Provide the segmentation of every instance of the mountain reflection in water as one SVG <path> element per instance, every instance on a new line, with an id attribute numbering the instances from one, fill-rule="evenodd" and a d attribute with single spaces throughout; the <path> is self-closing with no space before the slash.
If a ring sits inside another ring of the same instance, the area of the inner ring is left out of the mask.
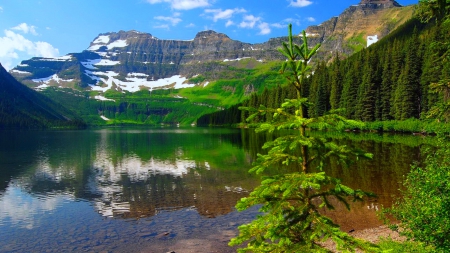
<path id="1" fill-rule="evenodd" d="M 157 129 L 109 129 L 78 131 L 49 131 L 1 132 L 0 159 L 0 251 L 57 251 L 63 244 L 66 251 L 92 250 L 97 251 L 107 250 L 137 252 L 151 248 L 158 252 L 167 251 L 182 240 L 204 244 L 208 241 L 213 249 L 220 247 L 220 252 L 234 251 L 226 246 L 227 241 L 236 234 L 238 225 L 249 221 L 258 213 L 256 208 L 244 213 L 235 213 L 234 205 L 260 183 L 258 177 L 247 172 L 258 153 L 265 152 L 260 148 L 265 140 L 273 137 L 265 135 L 256 135 L 252 130 L 191 128 L 161 128 Z M 374 160 L 356 164 L 348 169 L 332 162 L 326 172 L 340 179 L 347 185 L 376 193 L 379 197 L 366 202 L 353 204 L 350 212 L 338 206 L 337 211 L 326 213 L 341 225 L 343 229 L 362 229 L 379 225 L 375 212 L 381 205 L 388 206 L 392 203 L 392 195 L 397 193 L 402 177 L 409 169 L 411 161 L 420 159 L 419 147 L 423 140 L 411 138 L 411 143 L 397 144 L 388 142 L 355 140 L 330 136 L 347 145 L 359 147 L 374 154 Z"/>

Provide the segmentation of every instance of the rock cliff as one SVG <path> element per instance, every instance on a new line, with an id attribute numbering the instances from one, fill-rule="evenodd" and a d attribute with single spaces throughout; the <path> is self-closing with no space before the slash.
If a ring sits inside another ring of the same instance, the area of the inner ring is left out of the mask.
<path id="1" fill-rule="evenodd" d="M 341 14 L 337 17 L 333 17 L 320 25 L 307 27 L 306 31 L 309 37 L 317 37 L 323 45 L 321 51 L 330 52 L 338 52 L 345 55 L 349 55 L 369 45 L 368 40 L 373 37 L 381 39 L 413 16 L 413 6 L 409 6 L 403 7 L 395 1 L 391 0 L 363 0 L 357 5 L 353 5 L 348 8 Z"/>
<path id="2" fill-rule="evenodd" d="M 100 91 L 105 91 L 114 87 L 118 90 L 136 91 L 143 87 L 156 88 L 167 88 L 169 84 L 176 88 L 191 87 L 184 85 L 187 78 L 199 74 L 212 71 L 221 71 L 229 62 L 235 62 L 248 58 L 261 62 L 285 59 L 277 50 L 283 41 L 287 41 L 287 37 L 273 38 L 264 43 L 253 44 L 241 42 L 230 38 L 224 34 L 209 30 L 200 32 L 191 40 L 161 40 L 148 33 L 144 33 L 136 31 L 124 31 L 105 33 L 101 34 L 94 39 L 86 50 L 80 53 L 74 53 L 58 58 L 33 58 L 23 62 L 11 71 L 14 76 L 23 82 L 38 89 L 53 86 L 74 87 L 78 86 Z M 349 55 L 367 46 L 370 38 L 372 43 L 384 36 L 411 17 L 413 11 L 413 7 L 401 7 L 397 2 L 390 0 L 363 0 L 357 5 L 351 6 L 340 15 L 316 26 L 310 26 L 306 30 L 310 45 L 313 46 L 320 41 L 323 45 L 316 60 L 330 60 L 337 51 L 342 55 Z M 296 42 L 301 44 L 300 37 L 295 37 Z M 170 78 L 177 75 L 181 75 L 176 80 Z"/>

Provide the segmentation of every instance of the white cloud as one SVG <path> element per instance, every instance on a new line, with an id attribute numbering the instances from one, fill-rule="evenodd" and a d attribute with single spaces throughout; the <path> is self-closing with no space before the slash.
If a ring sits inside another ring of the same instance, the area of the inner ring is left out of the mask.
<path id="1" fill-rule="evenodd" d="M 156 25 L 152 27 L 154 28 L 161 29 L 165 29 L 169 30 L 169 28 L 170 30 L 169 25 L 165 24 L 161 25 Z"/>
<path id="2" fill-rule="evenodd" d="M 191 23 L 185 26 L 186 27 L 188 28 L 195 27 L 195 24 Z"/>
<path id="3" fill-rule="evenodd" d="M 234 25 L 234 22 L 230 20 L 228 20 L 225 25 L 226 27 L 230 27 L 228 26 Z"/>
<path id="4" fill-rule="evenodd" d="M 286 24 L 278 23 L 272 23 L 271 26 L 277 28 L 284 28 L 288 26 Z"/>
<path id="5" fill-rule="evenodd" d="M 167 16 L 158 16 L 154 17 L 154 19 L 164 21 L 169 21 L 172 26 L 176 26 L 178 23 L 182 21 L 182 19 L 181 19 L 176 16 L 171 17 Z"/>
<path id="6" fill-rule="evenodd" d="M 259 24 L 258 27 L 260 29 L 260 33 L 258 34 L 262 35 L 265 35 L 270 34 L 271 30 L 268 23 L 264 22 L 263 22 Z"/>
<path id="7" fill-rule="evenodd" d="M 3 12 L 3 9 L 0 5 L 0 12 Z"/>
<path id="8" fill-rule="evenodd" d="M 313 17 L 309 17 L 308 16 L 307 21 L 311 22 L 315 22 L 317 20 Z"/>
<path id="9" fill-rule="evenodd" d="M 289 0 L 290 2 L 289 6 L 296 7 L 305 7 L 313 3 L 312 1 L 306 0 Z"/>
<path id="10" fill-rule="evenodd" d="M 4 67 L 8 70 L 12 68 L 14 63 L 15 65 L 19 60 L 20 56 L 26 54 L 27 56 L 38 57 L 55 57 L 59 56 L 59 50 L 55 48 L 49 43 L 40 41 L 34 42 L 27 39 L 25 37 L 10 30 L 4 30 L 5 36 L 0 38 L 0 45 L 2 45 L 0 48 L 0 61 Z"/>
<path id="11" fill-rule="evenodd" d="M 10 29 L 21 31 L 26 34 L 30 33 L 34 35 L 38 35 L 37 31 L 36 33 L 36 28 L 35 26 L 31 26 L 25 23 L 22 23 Z"/>
<path id="12" fill-rule="evenodd" d="M 205 13 L 212 13 L 213 15 L 212 19 L 213 19 L 214 22 L 216 22 L 220 19 L 230 19 L 234 14 L 238 13 L 242 13 L 246 12 L 246 10 L 242 8 L 236 8 L 234 9 L 228 9 L 224 10 L 220 9 L 207 9 L 206 8 Z"/>
<path id="13" fill-rule="evenodd" d="M 147 0 L 147 2 L 151 4 L 162 3 L 169 3 L 173 9 L 182 10 L 189 10 L 191 9 L 205 7 L 210 6 L 209 0 Z"/>
<path id="14" fill-rule="evenodd" d="M 244 28 L 253 28 L 255 26 L 256 22 L 260 21 L 261 18 L 260 17 L 256 17 L 252 15 L 246 15 L 245 14 L 244 19 L 239 25 L 239 27 Z"/>
<path id="15" fill-rule="evenodd" d="M 284 19 L 283 22 L 297 25 L 298 26 L 300 26 L 300 20 L 292 18 L 286 18 L 288 19 Z"/>
<path id="16" fill-rule="evenodd" d="M 287 18 L 280 22 L 276 23 L 274 23 L 270 24 L 271 27 L 280 28 L 285 28 L 289 25 L 287 24 L 294 24 L 298 26 L 300 26 L 300 21 L 297 19 L 291 18 Z"/>

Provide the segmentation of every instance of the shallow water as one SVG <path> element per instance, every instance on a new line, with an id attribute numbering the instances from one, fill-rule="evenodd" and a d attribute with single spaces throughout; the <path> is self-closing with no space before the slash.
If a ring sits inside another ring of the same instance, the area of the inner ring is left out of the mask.
<path id="1" fill-rule="evenodd" d="M 250 130 L 194 128 L 122 129 L 118 128 L 80 131 L 13 131 L 0 133 L 0 252 L 199 252 L 235 252 L 226 243 L 236 235 L 238 226 L 253 219 L 257 212 L 256 207 L 238 214 L 233 208 L 236 202 L 260 183 L 257 177 L 247 173 L 266 136 L 257 136 Z M 377 193 L 380 198 L 354 204 L 350 213 L 341 207 L 336 212 L 328 213 L 345 229 L 362 229 L 382 224 L 376 219 L 375 211 L 383 205 L 390 205 L 393 194 L 397 194 L 402 175 L 408 171 L 409 165 L 419 154 L 418 145 L 393 144 L 374 141 L 349 141 L 350 145 L 361 147 L 375 154 L 375 159 L 349 168 L 331 167 L 328 172 L 351 186 Z"/>

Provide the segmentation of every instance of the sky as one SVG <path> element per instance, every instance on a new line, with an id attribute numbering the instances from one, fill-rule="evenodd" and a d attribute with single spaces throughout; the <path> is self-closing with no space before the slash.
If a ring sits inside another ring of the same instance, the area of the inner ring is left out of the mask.
<path id="1" fill-rule="evenodd" d="M 8 70 L 18 65 L 21 61 L 36 57 L 56 57 L 85 50 L 96 37 L 102 33 L 134 30 L 151 34 L 160 39 L 191 40 L 199 31 L 212 30 L 227 34 L 230 38 L 249 43 L 262 43 L 274 37 L 287 36 L 287 24 L 292 23 L 294 33 L 299 33 L 311 25 L 317 25 L 341 13 L 351 5 L 359 4 L 360 0 L 236 0 L 0 0 L 0 63 Z M 418 0 L 397 0 L 402 5 L 417 4 Z"/>

